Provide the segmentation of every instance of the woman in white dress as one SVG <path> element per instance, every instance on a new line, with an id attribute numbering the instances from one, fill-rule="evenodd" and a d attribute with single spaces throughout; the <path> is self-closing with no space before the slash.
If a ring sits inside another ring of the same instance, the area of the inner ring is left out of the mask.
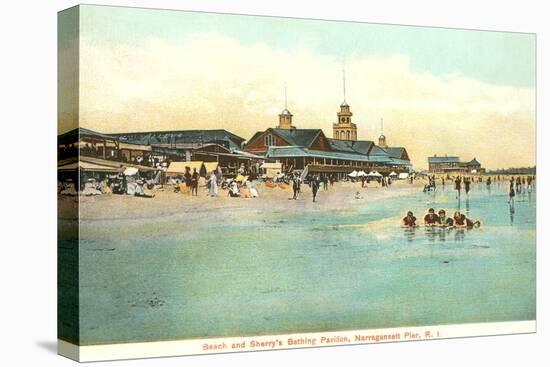
<path id="1" fill-rule="evenodd" d="M 209 185 L 209 196 L 211 196 L 213 197 L 218 195 L 218 191 L 217 178 L 213 171 L 211 173 L 208 181 Z"/>
<path id="2" fill-rule="evenodd" d="M 259 197 L 258 191 L 257 190 L 255 186 L 251 181 L 247 180 L 245 183 L 246 188 L 249 190 L 250 196 L 251 198 L 255 198 Z"/>

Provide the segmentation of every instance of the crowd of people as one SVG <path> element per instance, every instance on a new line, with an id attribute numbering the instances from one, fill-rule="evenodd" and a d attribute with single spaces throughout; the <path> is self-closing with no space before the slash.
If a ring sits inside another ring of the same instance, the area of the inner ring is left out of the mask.
<path id="1" fill-rule="evenodd" d="M 454 189 L 457 193 L 457 198 L 460 197 L 463 189 L 466 195 L 469 195 L 473 183 L 477 181 L 477 183 L 482 183 L 485 178 L 483 176 L 473 177 L 462 175 L 452 176 L 448 175 L 446 176 L 441 176 L 439 180 L 442 187 L 444 188 L 449 180 L 454 184 Z M 509 195 L 511 201 L 517 193 L 526 192 L 531 192 L 533 188 L 535 177 L 531 175 L 527 176 L 523 176 L 511 177 L 509 183 Z M 424 192 L 431 191 L 435 191 L 437 187 L 437 180 L 435 175 L 428 175 L 427 178 L 428 182 L 424 185 L 423 190 Z M 486 176 L 485 183 L 488 190 L 495 182 L 499 182 L 506 179 L 504 176 L 496 175 L 494 176 Z"/>
<path id="2" fill-rule="evenodd" d="M 510 206 L 511 213 L 513 213 L 514 199 L 517 194 L 522 193 L 530 193 L 534 190 L 535 180 L 535 175 L 506 176 L 502 175 L 476 176 L 459 175 L 455 176 L 446 175 L 438 178 L 434 175 L 426 177 L 428 181 L 424 186 L 423 191 L 436 191 L 436 181 L 444 188 L 449 181 L 456 192 L 456 198 L 460 200 L 462 190 L 469 197 L 473 182 L 482 183 L 485 181 L 486 190 L 491 190 L 491 186 L 497 183 L 503 182 L 508 184 L 508 202 Z M 423 225 L 429 227 L 473 228 L 482 224 L 477 220 L 475 221 L 468 218 L 457 210 L 452 217 L 446 217 L 445 210 L 441 209 L 436 215 L 434 208 L 430 208 L 427 214 L 424 216 Z M 405 217 L 401 220 L 401 227 L 415 227 L 419 226 L 412 212 L 409 211 Z"/>
<path id="3" fill-rule="evenodd" d="M 535 180 L 534 176 L 519 176 L 515 177 L 511 176 L 509 183 L 509 204 L 514 206 L 514 200 L 516 193 L 520 193 L 524 192 L 531 193 L 533 188 L 534 180 Z"/>

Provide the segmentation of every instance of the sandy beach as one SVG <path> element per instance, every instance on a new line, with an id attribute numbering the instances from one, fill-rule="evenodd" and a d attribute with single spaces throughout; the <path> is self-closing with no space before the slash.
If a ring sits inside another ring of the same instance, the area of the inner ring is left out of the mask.
<path id="1" fill-rule="evenodd" d="M 319 189 L 316 202 L 312 202 L 312 193 L 308 185 L 302 185 L 300 197 L 294 201 L 291 186 L 283 185 L 272 188 L 268 187 L 263 183 L 258 182 L 257 187 L 260 198 L 233 198 L 228 196 L 227 190 L 219 190 L 218 197 L 209 197 L 205 187 L 199 187 L 199 195 L 195 197 L 185 193 L 175 193 L 172 186 L 166 184 L 163 189 L 150 192 L 155 193 L 155 198 L 143 198 L 126 195 L 117 195 L 109 194 L 93 196 L 80 196 L 80 220 L 98 220 L 156 218 L 187 213 L 201 213 L 210 212 L 216 215 L 223 215 L 223 213 L 248 212 L 252 211 L 260 214 L 264 211 L 287 211 L 291 213 L 298 213 L 304 211 L 320 211 L 341 210 L 351 207 L 367 205 L 371 202 L 399 196 L 411 195 L 422 190 L 425 180 L 417 180 L 412 185 L 408 180 L 394 182 L 389 188 L 383 188 L 373 181 L 361 189 L 361 182 L 337 182 L 326 191 Z M 76 204 L 78 197 L 60 196 L 59 201 L 60 219 L 71 219 L 70 208 Z M 355 199 L 358 191 L 361 199 Z"/>

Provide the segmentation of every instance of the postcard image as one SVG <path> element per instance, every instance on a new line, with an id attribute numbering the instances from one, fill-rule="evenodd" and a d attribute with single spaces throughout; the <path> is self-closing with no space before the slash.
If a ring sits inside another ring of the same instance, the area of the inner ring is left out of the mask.
<path id="1" fill-rule="evenodd" d="M 471 336 L 536 332 L 536 38 L 534 34 L 136 8 L 80 5 L 58 13 L 58 353 L 79 361 L 87 361 L 425 340 Z"/>

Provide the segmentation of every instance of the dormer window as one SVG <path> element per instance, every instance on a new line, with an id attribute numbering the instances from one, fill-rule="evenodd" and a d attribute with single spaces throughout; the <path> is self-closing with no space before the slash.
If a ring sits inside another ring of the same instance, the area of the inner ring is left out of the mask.
<path id="1" fill-rule="evenodd" d="M 273 135 L 269 134 L 265 136 L 264 140 L 265 146 L 270 146 L 274 145 L 274 140 Z"/>

